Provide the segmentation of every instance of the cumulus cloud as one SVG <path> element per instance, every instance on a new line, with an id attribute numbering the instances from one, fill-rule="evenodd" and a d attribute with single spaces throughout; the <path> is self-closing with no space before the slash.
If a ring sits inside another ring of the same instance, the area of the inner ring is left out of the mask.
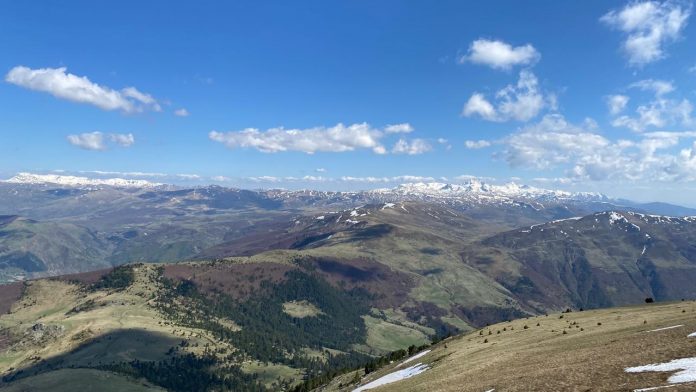
<path id="1" fill-rule="evenodd" d="M 494 121 L 498 121 L 498 113 L 492 104 L 487 100 L 483 94 L 479 93 L 473 93 L 463 108 L 462 115 L 466 117 L 479 116 L 485 120 Z"/>
<path id="2" fill-rule="evenodd" d="M 628 57 L 629 65 L 640 66 L 656 61 L 665 57 L 664 46 L 679 39 L 682 31 L 687 24 L 692 8 L 690 4 L 678 1 L 667 0 L 663 2 L 653 1 L 632 1 L 619 10 L 612 10 L 599 19 L 607 25 L 624 33 L 626 37 L 622 46 Z"/>
<path id="3" fill-rule="evenodd" d="M 129 147 L 135 143 L 135 140 L 133 134 L 128 133 L 130 134 L 112 134 L 108 135 L 109 139 L 116 144 L 122 147 Z"/>
<path id="4" fill-rule="evenodd" d="M 521 131 L 507 137 L 504 142 L 507 148 L 504 152 L 505 158 L 510 165 L 514 167 L 524 166 L 539 169 L 545 169 L 561 163 L 568 163 L 575 157 L 591 154 L 595 149 L 604 147 L 610 143 L 605 137 L 584 130 L 567 122 L 562 115 L 547 115 L 538 123 L 524 127 Z"/>
<path id="5" fill-rule="evenodd" d="M 609 95 L 606 99 L 610 114 L 616 115 L 622 112 L 626 107 L 628 103 L 630 98 L 625 95 Z"/>
<path id="6" fill-rule="evenodd" d="M 91 133 L 86 133 L 70 135 L 67 136 L 67 140 L 73 145 L 84 149 L 93 150 L 105 150 L 106 148 L 105 140 L 104 135 L 100 132 L 93 132 Z"/>
<path id="7" fill-rule="evenodd" d="M 392 149 L 392 153 L 396 154 L 419 155 L 428 152 L 432 150 L 432 146 L 426 141 L 422 139 L 413 139 L 410 141 L 403 139 L 399 139 Z"/>
<path id="8" fill-rule="evenodd" d="M 505 146 L 502 156 L 512 167 L 525 167 L 539 170 L 560 169 L 565 170 L 566 178 L 578 181 L 590 180 L 595 181 L 613 180 L 634 181 L 696 181 L 693 156 L 696 152 L 692 143 L 688 146 L 678 149 L 685 140 L 696 140 L 696 132 L 653 132 L 641 134 L 634 140 L 621 139 L 612 140 L 587 128 L 583 125 L 575 125 L 568 122 L 560 115 L 547 115 L 538 123 L 523 128 L 508 137 L 502 142 Z"/>
<path id="9" fill-rule="evenodd" d="M 17 66 L 10 70 L 5 77 L 5 82 L 36 91 L 45 92 L 59 98 L 75 102 L 91 104 L 105 110 L 119 110 L 126 113 L 133 113 L 147 111 L 161 111 L 160 105 L 151 95 L 141 92 L 133 87 L 127 87 L 121 90 L 116 90 L 94 83 L 87 78 L 68 73 L 66 67 L 33 69 L 23 66 Z"/>
<path id="10" fill-rule="evenodd" d="M 530 44 L 515 47 L 505 42 L 498 40 L 479 39 L 472 42 L 470 46 L 467 54 L 459 58 L 459 63 L 469 62 L 488 66 L 494 69 L 507 70 L 514 66 L 523 65 L 529 65 L 535 63 L 539 60 L 540 56 L 539 52 Z"/>
<path id="11" fill-rule="evenodd" d="M 286 129 L 282 127 L 274 128 L 263 131 L 253 128 L 249 128 L 239 131 L 222 132 L 212 131 L 208 134 L 210 139 L 223 144 L 230 148 L 252 148 L 262 152 L 271 153 L 290 151 L 297 151 L 312 154 L 316 152 L 343 152 L 364 149 L 368 149 L 377 154 L 386 154 L 387 150 L 382 143 L 382 139 L 388 134 L 395 133 L 404 133 L 408 129 L 412 130 L 411 126 L 407 124 L 390 125 L 382 129 L 375 128 L 366 123 L 358 123 L 350 125 L 345 125 L 340 123 L 332 127 L 319 127 L 304 129 Z M 394 152 L 405 153 L 423 151 L 428 144 L 420 139 L 414 139 L 401 146 Z"/>
<path id="12" fill-rule="evenodd" d="M 636 107 L 634 115 L 624 114 L 613 119 L 611 124 L 616 127 L 624 127 L 632 130 L 636 132 L 642 132 L 651 127 L 662 127 L 675 125 L 690 126 L 694 125 L 694 120 L 692 116 L 693 106 L 688 99 L 681 99 L 681 100 L 670 98 L 667 95 L 676 89 L 671 82 L 660 80 L 647 79 L 634 83 L 628 87 L 654 93 L 654 98 L 648 102 L 640 105 Z M 618 116 L 619 112 L 614 112 L 610 110 L 611 114 Z"/>
<path id="13" fill-rule="evenodd" d="M 469 149 L 480 149 L 485 148 L 491 146 L 491 142 L 487 140 L 466 140 L 465 143 L 465 147 Z"/>
<path id="14" fill-rule="evenodd" d="M 190 114 L 187 109 L 183 108 L 182 108 L 175 110 L 174 113 L 177 116 L 182 117 L 186 117 L 190 115 Z"/>
<path id="15" fill-rule="evenodd" d="M 107 150 L 110 145 L 116 145 L 122 147 L 131 147 L 135 142 L 133 134 L 106 134 L 96 131 L 87 133 L 68 135 L 67 139 L 69 143 L 80 148 L 88 150 L 99 151 Z"/>
<path id="16" fill-rule="evenodd" d="M 209 133 L 210 139 L 224 144 L 230 148 L 254 148 L 260 151 L 270 153 L 285 151 L 298 151 L 307 153 L 324 152 L 337 152 L 352 151 L 356 149 L 371 149 L 377 153 L 383 153 L 384 148 L 379 141 L 383 134 L 380 130 L 373 128 L 366 123 L 347 125 L 339 124 L 332 127 L 319 127 L 307 129 L 296 129 L 274 128 L 263 131 L 252 128 L 248 128 L 242 131 L 222 132 L 213 131 Z"/>
<path id="17" fill-rule="evenodd" d="M 544 93 L 540 90 L 537 77 L 530 70 L 521 70 L 518 81 L 515 85 L 509 85 L 495 93 L 495 101 L 491 102 L 482 93 L 474 92 L 463 108 L 462 115 L 466 117 L 478 116 L 485 120 L 500 122 L 512 120 L 521 121 L 528 121 L 537 116 L 544 108 L 555 108 L 555 97 Z"/>
<path id="18" fill-rule="evenodd" d="M 402 124 L 397 124 L 389 125 L 385 127 L 385 132 L 388 133 L 409 133 L 414 131 L 414 128 L 408 123 L 400 123 Z"/>
<path id="19" fill-rule="evenodd" d="M 646 79 L 631 84 L 629 87 L 633 88 L 637 88 L 646 91 L 650 91 L 654 92 L 655 96 L 659 97 L 674 91 L 675 89 L 674 85 L 669 81 L 650 79 Z"/>

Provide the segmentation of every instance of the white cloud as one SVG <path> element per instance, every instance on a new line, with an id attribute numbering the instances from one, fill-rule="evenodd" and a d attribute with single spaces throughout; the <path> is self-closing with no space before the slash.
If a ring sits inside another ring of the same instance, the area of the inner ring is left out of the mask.
<path id="1" fill-rule="evenodd" d="M 394 146 L 391 153 L 398 154 L 418 155 L 432 150 L 432 146 L 426 141 L 422 139 L 413 139 L 409 141 L 400 138 Z"/>
<path id="2" fill-rule="evenodd" d="M 620 95 L 611 95 L 606 97 L 607 104 L 610 114 L 616 115 L 622 112 L 626 107 L 628 103 L 630 98 L 625 95 Z"/>
<path id="3" fill-rule="evenodd" d="M 646 91 L 650 91 L 654 92 L 655 96 L 659 97 L 674 91 L 675 87 L 673 86 L 672 82 L 662 80 L 646 79 L 631 84 L 629 87 L 633 88 L 637 88 Z"/>
<path id="4" fill-rule="evenodd" d="M 339 179 L 342 182 L 351 182 L 374 183 L 389 183 L 412 182 L 431 182 L 437 180 L 433 177 L 425 176 L 405 175 L 400 176 L 386 177 L 360 177 L 344 176 Z"/>
<path id="5" fill-rule="evenodd" d="M 493 121 L 498 121 L 498 115 L 493 105 L 487 100 L 483 94 L 479 93 L 474 93 L 469 99 L 463 108 L 462 115 L 468 117 L 472 116 L 477 115 L 486 120 Z"/>
<path id="6" fill-rule="evenodd" d="M 400 123 L 402 124 L 397 124 L 389 125 L 385 127 L 385 132 L 388 133 L 409 133 L 415 130 L 414 129 L 409 123 Z"/>
<path id="7" fill-rule="evenodd" d="M 521 65 L 529 65 L 538 61 L 540 57 L 539 52 L 530 44 L 514 47 L 507 43 L 499 40 L 478 39 L 472 42 L 470 46 L 467 54 L 459 59 L 459 63 L 469 62 L 488 66 L 495 69 L 507 70 L 514 66 Z"/>
<path id="8" fill-rule="evenodd" d="M 368 149 L 377 154 L 386 154 L 387 150 L 380 141 L 389 133 L 394 133 L 397 127 L 402 134 L 410 125 L 406 124 L 390 125 L 383 130 L 375 128 L 366 123 L 358 123 L 346 126 L 340 123 L 332 127 L 319 127 L 304 129 L 286 129 L 282 127 L 274 128 L 263 131 L 254 128 L 250 128 L 239 131 L 224 132 L 212 131 L 208 134 L 211 140 L 222 143 L 230 148 L 253 148 L 262 152 L 271 153 L 287 151 L 297 151 L 312 154 L 316 152 L 343 152 L 364 149 Z M 427 143 L 418 138 L 406 143 L 409 151 L 417 152 L 424 149 Z M 391 132 L 387 132 L 387 128 L 391 128 Z M 403 152 L 399 148 L 396 152 Z"/>
<path id="9" fill-rule="evenodd" d="M 485 148 L 491 146 L 491 142 L 487 140 L 468 140 L 466 141 L 465 142 L 465 147 L 469 149 L 480 149 Z"/>
<path id="10" fill-rule="evenodd" d="M 241 131 L 223 132 L 212 131 L 208 134 L 211 140 L 225 144 L 228 148 L 254 148 L 262 152 L 271 153 L 285 151 L 298 151 L 307 153 L 324 152 L 339 152 L 352 151 L 356 149 L 371 149 L 377 153 L 383 153 L 384 148 L 379 141 L 383 134 L 382 132 L 365 123 L 346 125 L 341 124 L 331 127 L 320 127 L 305 129 L 296 129 L 274 128 L 263 131 L 253 128 L 249 128 Z"/>
<path id="11" fill-rule="evenodd" d="M 82 174 L 91 174 L 101 176 L 110 176 L 133 177 L 165 177 L 170 175 L 165 173 L 155 172 L 129 172 L 113 171 L 91 170 L 87 171 L 83 170 L 84 171 L 77 171 L 77 173 Z"/>
<path id="12" fill-rule="evenodd" d="M 314 172 L 323 173 L 327 172 L 328 171 L 324 168 L 318 168 L 314 170 L 316 171 Z"/>
<path id="13" fill-rule="evenodd" d="M 654 93 L 654 98 L 646 104 L 639 105 L 635 110 L 635 115 L 624 114 L 613 119 L 611 124 L 616 127 L 624 127 L 632 130 L 636 132 L 642 132 L 651 127 L 662 127 L 675 125 L 690 126 L 694 125 L 695 121 L 692 117 L 693 106 L 688 99 L 676 100 L 664 96 L 676 90 L 671 82 L 659 80 L 647 79 L 631 84 L 629 88 L 636 88 Z M 613 115 L 618 115 L 618 112 L 612 112 Z"/>
<path id="14" fill-rule="evenodd" d="M 607 180 L 630 181 L 696 181 L 696 171 L 694 171 L 694 157 L 696 150 L 691 146 L 677 150 L 683 141 L 696 139 L 696 132 L 655 132 L 640 134 L 636 140 L 611 140 L 582 126 L 578 126 L 568 123 L 561 115 L 549 115 L 536 124 L 530 125 L 507 137 L 503 142 L 506 147 L 502 154 L 503 158 L 513 167 L 524 167 L 540 170 L 564 169 L 568 181 L 602 181 Z"/>
<path id="15" fill-rule="evenodd" d="M 524 166 L 539 169 L 546 169 L 561 163 L 571 162 L 574 157 L 588 155 L 597 149 L 607 146 L 610 142 L 602 136 L 593 133 L 587 132 L 581 128 L 568 123 L 561 115 L 547 115 L 538 123 L 524 127 L 521 131 L 507 137 L 504 142 L 506 149 L 504 153 L 505 158 L 512 167 Z"/>
<path id="16" fill-rule="evenodd" d="M 545 108 L 555 108 L 555 97 L 551 95 L 546 95 L 539 89 L 537 77 L 530 70 L 521 70 L 517 85 L 509 85 L 495 93 L 496 102 L 492 103 L 479 93 L 473 93 L 463 108 L 462 115 L 467 117 L 480 116 L 483 120 L 502 122 L 510 120 L 523 121 L 528 121 L 535 117 Z"/>
<path id="17" fill-rule="evenodd" d="M 612 10 L 599 19 L 610 26 L 621 31 L 626 34 L 626 39 L 623 44 L 623 49 L 626 53 L 630 64 L 636 66 L 641 66 L 656 61 L 665 57 L 664 46 L 669 43 L 679 39 L 682 31 L 686 25 L 691 12 L 691 5 L 683 2 L 667 0 L 663 2 L 653 1 L 634 1 L 629 3 L 620 10 Z"/>
<path id="18" fill-rule="evenodd" d="M 190 115 L 190 114 L 187 109 L 183 108 L 182 108 L 175 110 L 174 113 L 177 116 L 182 117 L 186 117 Z"/>
<path id="19" fill-rule="evenodd" d="M 76 146 L 84 149 L 93 150 L 105 150 L 106 146 L 104 136 L 101 132 L 92 132 L 90 133 L 86 133 L 71 135 L 67 135 L 67 140 L 72 144 Z"/>
<path id="20" fill-rule="evenodd" d="M 75 102 L 91 104 L 105 110 L 118 110 L 128 113 L 142 112 L 147 110 L 156 111 L 161 111 L 161 107 L 155 99 L 148 94 L 139 91 L 133 87 L 128 87 L 118 91 L 92 82 L 86 77 L 81 77 L 66 72 L 66 67 L 33 69 L 23 66 L 17 66 L 10 70 L 5 77 L 5 81 L 29 89 L 49 93 L 58 98 L 69 100 Z"/>
<path id="21" fill-rule="evenodd" d="M 265 176 L 247 177 L 242 180 L 244 180 L 256 183 L 274 183 L 272 184 L 285 183 L 311 182 L 318 183 L 366 183 L 370 184 L 379 183 L 392 183 L 415 182 L 429 182 L 437 180 L 434 177 L 410 175 L 401 175 L 399 176 L 387 176 L 383 177 L 369 176 L 355 177 L 357 176 L 344 176 L 336 178 L 317 176 L 306 176 L 298 177 L 288 176 L 284 177 L 270 176 Z"/>
<path id="22" fill-rule="evenodd" d="M 129 147 L 134 144 L 135 140 L 133 134 L 106 134 L 96 131 L 96 132 L 68 135 L 67 138 L 68 142 L 75 146 L 88 150 L 101 151 L 108 149 L 109 145 L 112 143 L 122 147 Z"/>
<path id="23" fill-rule="evenodd" d="M 110 140 L 115 143 L 122 147 L 129 147 L 135 143 L 135 140 L 133 134 L 129 133 L 130 134 L 110 134 L 109 137 Z"/>

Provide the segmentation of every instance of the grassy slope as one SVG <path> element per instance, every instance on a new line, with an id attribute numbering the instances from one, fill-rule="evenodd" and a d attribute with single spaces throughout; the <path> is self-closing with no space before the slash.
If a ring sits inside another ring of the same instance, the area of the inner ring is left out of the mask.
<path id="1" fill-rule="evenodd" d="M 161 316 L 146 304 L 156 287 L 150 279 L 154 272 L 152 266 L 143 266 L 139 272 L 133 286 L 124 291 L 112 291 L 82 292 L 73 284 L 56 280 L 40 280 L 29 282 L 22 300 L 15 303 L 11 312 L 0 317 L 0 328 L 7 330 L 21 340 L 19 344 L 0 354 L 0 369 L 4 374 L 9 368 L 19 369 L 35 362 L 35 358 L 49 359 L 77 348 L 93 338 L 125 330 L 144 334 L 161 335 L 163 339 L 154 339 L 144 344 L 118 336 L 116 342 L 97 342 L 72 354 L 68 362 L 80 366 L 94 365 L 98 360 L 105 363 L 136 358 L 153 360 L 163 358 L 165 352 L 183 336 L 193 335 L 195 340 L 205 343 L 210 340 L 199 331 L 165 325 Z M 61 336 L 51 340 L 33 341 L 28 331 L 31 326 L 38 323 L 48 326 L 61 326 L 65 329 Z M 85 312 L 69 313 L 75 306 L 91 300 L 97 305 Z"/>
<path id="2" fill-rule="evenodd" d="M 487 328 L 448 339 L 434 347 L 430 353 L 411 364 L 423 361 L 432 367 L 421 375 L 375 389 L 375 391 L 485 391 L 493 389 L 500 391 L 588 391 L 592 390 L 611 391 L 629 391 L 635 389 L 665 385 L 669 373 L 625 373 L 623 368 L 667 361 L 696 355 L 696 339 L 686 337 L 696 330 L 696 302 L 680 302 L 569 313 L 560 318 L 560 314 L 552 314 L 493 325 Z M 339 388 L 340 383 L 347 384 L 355 376 L 351 373 L 334 380 L 324 391 L 351 390 L 357 385 Z M 364 378 L 360 384 L 367 383 L 400 367 L 396 363 Z M 695 384 L 677 386 L 669 390 L 694 390 Z M 680 324 L 684 327 L 652 332 L 648 331 Z"/>
<path id="3" fill-rule="evenodd" d="M 26 375 L 50 371 L 54 365 L 61 367 L 90 367 L 133 360 L 156 361 L 167 359 L 167 351 L 184 340 L 190 342 L 184 352 L 201 353 L 206 345 L 215 350 L 222 350 L 223 356 L 235 350 L 233 346 L 217 339 L 208 331 L 173 324 L 153 308 L 153 294 L 162 289 L 157 282 L 157 266 L 145 264 L 135 267 L 135 282 L 123 291 L 108 290 L 84 291 L 77 285 L 60 279 L 44 279 L 26 282 L 23 298 L 13 304 L 10 312 L 0 316 L 0 330 L 9 334 L 12 345 L 0 350 L 0 374 L 7 375 L 22 369 L 31 369 Z M 403 314 L 388 312 L 378 319 L 370 317 L 367 345 L 356 347 L 365 352 L 381 354 L 386 351 L 414 344 L 426 343 L 433 330 L 404 320 Z M 278 364 L 245 361 L 241 364 L 244 371 L 259 375 L 261 381 L 269 386 L 279 378 L 300 380 L 304 370 Z M 309 302 L 291 301 L 291 312 L 299 312 L 308 317 L 316 316 L 322 311 Z M 57 328 L 61 331 L 55 336 L 35 338 L 32 331 L 39 324 L 47 328 Z M 264 257 L 253 257 L 245 261 L 258 265 L 264 264 Z M 21 379 L 9 385 L 24 385 Z M 270 257 L 270 261 L 277 261 L 283 257 Z M 225 320 L 236 329 L 240 328 L 231 321 Z M 73 310 L 78 306 L 83 308 L 77 312 Z M 66 374 L 56 373 L 65 378 Z M 192 265 L 201 265 L 197 263 L 186 263 Z"/>

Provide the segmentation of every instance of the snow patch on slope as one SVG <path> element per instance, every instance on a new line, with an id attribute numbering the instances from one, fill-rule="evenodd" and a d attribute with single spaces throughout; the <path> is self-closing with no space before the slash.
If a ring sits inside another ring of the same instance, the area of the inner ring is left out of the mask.
<path id="1" fill-rule="evenodd" d="M 696 357 L 692 357 L 690 358 L 685 358 L 677 359 L 667 362 L 627 368 L 626 367 L 625 372 L 630 373 L 655 372 L 674 372 L 674 374 L 667 379 L 670 384 L 675 384 L 691 382 L 696 382 Z"/>
<path id="2" fill-rule="evenodd" d="M 380 386 L 392 383 L 413 377 L 429 369 L 428 366 L 421 363 L 416 364 L 416 365 L 400 370 L 390 373 L 371 382 L 353 390 L 352 392 L 360 392 L 371 389 L 376 388 Z"/>
<path id="3" fill-rule="evenodd" d="M 647 332 L 655 332 L 667 330 L 683 327 L 685 325 L 681 324 L 680 325 L 676 325 L 662 328 L 646 331 Z"/>
<path id="4" fill-rule="evenodd" d="M 413 356 L 405 360 L 401 363 L 398 365 L 400 366 L 415 360 L 420 358 L 428 354 L 432 350 L 426 350 Z"/>

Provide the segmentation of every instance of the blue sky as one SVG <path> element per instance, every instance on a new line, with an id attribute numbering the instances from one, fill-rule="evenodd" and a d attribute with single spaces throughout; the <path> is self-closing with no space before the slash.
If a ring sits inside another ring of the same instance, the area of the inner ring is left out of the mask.
<path id="1" fill-rule="evenodd" d="M 6 3 L 0 16 L 0 136 L 0 179 L 21 171 L 147 178 L 166 182 L 215 183 L 232 186 L 337 189 L 365 189 L 414 180 L 460 181 L 469 174 L 497 182 L 516 181 L 544 187 L 598 191 L 639 200 L 663 200 L 695 205 L 689 193 L 696 190 L 696 118 L 690 106 L 696 98 L 696 35 L 690 2 L 535 1 L 531 2 L 390 1 L 222 2 L 122 1 L 112 8 L 102 2 L 72 1 L 68 4 L 23 2 Z"/>

